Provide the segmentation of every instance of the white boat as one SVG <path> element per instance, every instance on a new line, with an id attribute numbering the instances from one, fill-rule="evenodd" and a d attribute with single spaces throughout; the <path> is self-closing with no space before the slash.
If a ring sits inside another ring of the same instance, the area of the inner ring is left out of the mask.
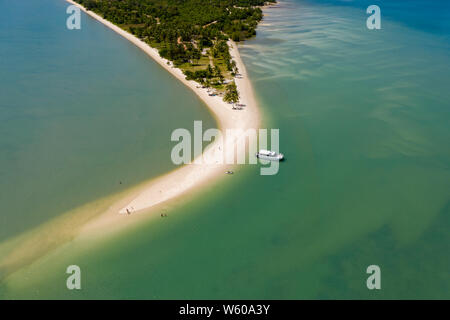
<path id="1" fill-rule="evenodd" d="M 279 161 L 284 159 L 284 155 L 281 153 L 277 153 L 274 151 L 266 150 L 262 149 L 258 152 L 256 153 L 256 157 L 261 159 L 275 161 Z"/>

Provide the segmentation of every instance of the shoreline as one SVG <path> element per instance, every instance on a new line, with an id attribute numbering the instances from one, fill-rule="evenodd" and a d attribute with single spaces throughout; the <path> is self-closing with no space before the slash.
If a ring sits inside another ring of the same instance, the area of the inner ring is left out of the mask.
<path id="1" fill-rule="evenodd" d="M 203 187 L 213 186 L 219 182 L 219 178 L 226 176 L 225 171 L 235 167 L 235 164 L 220 164 L 215 165 L 199 164 L 183 165 L 160 176 L 131 187 L 117 194 L 110 195 L 75 208 L 45 223 L 8 240 L 0 245 L 0 282 L 24 267 L 31 265 L 40 258 L 55 250 L 65 243 L 77 240 L 95 237 L 104 237 L 114 232 L 122 231 L 126 228 L 148 219 L 152 219 L 160 215 L 152 214 L 159 210 L 165 212 L 167 208 L 179 205 L 190 198 L 181 196 L 189 192 L 193 196 L 198 197 Z M 142 50 L 156 62 L 193 91 L 208 108 L 216 121 L 219 130 L 242 128 L 244 132 L 248 128 L 258 129 L 261 121 L 261 116 L 255 98 L 252 86 L 241 58 L 236 44 L 230 40 L 230 54 L 235 61 L 242 78 L 234 78 L 241 97 L 240 102 L 246 104 L 243 110 L 233 110 L 231 105 L 222 101 L 219 96 L 209 97 L 206 89 L 197 88 L 198 83 L 186 80 L 181 70 L 173 68 L 167 64 L 167 60 L 160 57 L 156 49 L 152 48 L 144 42 L 124 30 L 71 0 L 66 1 L 77 6 L 88 15 L 128 40 Z M 205 147 L 203 154 L 209 157 L 221 154 L 216 150 L 220 146 L 219 139 Z M 229 148 L 235 145 L 239 136 L 226 141 L 224 148 Z M 145 214 L 125 214 L 128 207 L 133 207 L 137 212 Z"/>
<path id="2" fill-rule="evenodd" d="M 240 102 L 246 105 L 243 110 L 232 110 L 232 105 L 224 102 L 220 96 L 209 96 L 206 88 L 198 88 L 199 84 L 192 80 L 186 80 L 184 75 L 180 69 L 168 65 L 168 60 L 161 57 L 157 50 L 135 36 L 77 3 L 71 0 L 65 0 L 78 7 L 88 15 L 128 40 L 135 45 L 195 93 L 207 106 L 216 121 L 219 130 L 223 132 L 227 129 L 242 129 L 245 133 L 246 129 L 258 129 L 261 119 L 254 95 L 253 90 L 244 65 L 238 51 L 237 44 L 229 39 L 230 55 L 234 59 L 242 77 L 234 79 L 240 95 Z M 234 166 L 221 161 L 228 154 L 234 152 L 234 148 L 243 134 L 236 135 L 226 140 L 223 155 L 220 151 L 219 138 L 210 144 L 203 150 L 203 154 L 194 159 L 191 164 L 184 165 L 157 178 L 151 180 L 144 184 L 137 193 L 136 197 L 118 211 L 127 217 L 127 212 L 132 213 L 142 211 L 161 203 L 177 197 L 196 187 L 212 179 L 216 179 Z M 195 164 L 201 157 L 207 157 L 217 164 Z"/>

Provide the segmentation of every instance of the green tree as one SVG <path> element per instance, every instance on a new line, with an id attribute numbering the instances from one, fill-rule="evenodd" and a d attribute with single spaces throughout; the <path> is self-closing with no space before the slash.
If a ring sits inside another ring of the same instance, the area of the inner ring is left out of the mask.
<path id="1" fill-rule="evenodd" d="M 226 87 L 225 95 L 224 96 L 223 101 L 231 103 L 235 103 L 239 101 L 239 92 L 238 92 L 236 84 L 233 82 L 229 84 Z"/>

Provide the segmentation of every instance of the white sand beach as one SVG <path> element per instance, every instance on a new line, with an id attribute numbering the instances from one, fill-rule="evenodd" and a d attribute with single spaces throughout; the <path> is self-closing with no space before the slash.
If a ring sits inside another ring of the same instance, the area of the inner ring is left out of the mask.
<path id="1" fill-rule="evenodd" d="M 224 102 L 220 96 L 209 96 L 206 88 L 200 88 L 198 82 L 186 80 L 184 75 L 180 69 L 172 67 L 167 60 L 161 57 L 156 49 L 151 47 L 143 41 L 91 11 L 72 1 L 66 0 L 78 7 L 89 15 L 131 42 L 141 49 L 171 74 L 197 94 L 214 115 L 219 128 L 223 133 L 227 129 L 242 129 L 243 133 L 246 129 L 258 129 L 260 121 L 260 114 L 254 96 L 252 87 L 244 65 L 240 57 L 236 43 L 229 41 L 231 57 L 235 60 L 241 77 L 235 79 L 240 96 L 240 102 L 246 106 L 241 110 L 233 110 L 232 105 Z M 192 164 L 184 165 L 177 169 L 144 185 L 133 200 L 118 211 L 122 214 L 135 213 L 176 197 L 217 177 L 224 176 L 225 172 L 231 166 L 224 164 L 223 158 L 228 154 L 233 154 L 236 143 L 242 135 L 237 134 L 231 138 L 227 137 L 224 150 L 219 150 L 221 144 L 217 140 L 210 144 L 203 152 L 203 156 L 215 160 L 208 162 L 216 164 L 196 164 L 194 160 Z M 171 137 L 167 137 L 169 144 Z"/>
<path id="2" fill-rule="evenodd" d="M 180 199 L 184 201 L 183 195 L 198 193 L 204 188 L 210 186 L 221 177 L 226 177 L 225 171 L 232 169 L 233 165 L 223 163 L 222 158 L 234 152 L 235 144 L 245 135 L 237 133 L 225 141 L 223 150 L 219 150 L 221 143 L 214 141 L 204 150 L 203 155 L 209 158 L 208 164 L 194 164 L 181 165 L 175 170 L 156 178 L 133 187 L 123 192 L 99 199 L 65 213 L 54 219 L 5 242 L 0 245 L 0 280 L 1 280 L 23 267 L 32 263 L 63 244 L 77 239 L 104 236 L 115 230 L 120 230 L 139 221 L 159 216 L 159 211 L 173 204 L 170 200 Z M 230 54 L 235 61 L 241 76 L 235 80 L 240 96 L 240 103 L 247 105 L 241 110 L 233 110 L 231 105 L 222 101 L 221 97 L 208 95 L 207 89 L 198 88 L 198 83 L 186 80 L 181 70 L 174 68 L 167 64 L 167 60 L 160 57 L 158 52 L 139 39 L 115 25 L 70 0 L 65 0 L 70 3 L 76 5 L 90 16 L 119 34 L 140 48 L 166 70 L 195 92 L 211 111 L 218 124 L 218 128 L 223 132 L 227 129 L 242 129 L 242 133 L 249 129 L 258 129 L 261 120 L 251 84 L 235 43 L 230 41 Z M 168 143 L 176 143 L 169 141 L 171 137 L 167 137 Z"/>

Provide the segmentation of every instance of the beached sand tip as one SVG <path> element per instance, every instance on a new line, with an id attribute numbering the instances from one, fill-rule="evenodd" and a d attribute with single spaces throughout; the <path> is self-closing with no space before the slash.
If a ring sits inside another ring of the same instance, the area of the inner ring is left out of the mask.
<path id="1" fill-rule="evenodd" d="M 223 132 L 227 129 L 242 129 L 242 133 L 249 129 L 255 129 L 259 128 L 260 117 L 254 96 L 252 87 L 245 68 L 238 51 L 237 44 L 232 41 L 228 41 L 231 57 L 235 60 L 240 76 L 235 78 L 235 82 L 240 95 L 240 103 L 246 106 L 241 110 L 233 110 L 232 105 L 224 102 L 220 96 L 209 96 L 207 88 L 201 88 L 197 82 L 186 80 L 184 75 L 180 69 L 172 67 L 168 60 L 161 57 L 157 50 L 135 36 L 117 26 L 98 15 L 71 0 L 66 0 L 77 6 L 87 14 L 97 20 L 134 44 L 147 54 L 171 74 L 197 94 L 212 112 L 217 122 L 219 129 Z M 221 152 L 219 140 L 216 140 L 207 147 L 202 156 L 213 160 L 206 163 L 196 164 L 194 160 L 192 164 L 185 165 L 171 172 L 144 185 L 136 197 L 124 207 L 119 210 L 120 214 L 129 214 L 149 208 L 180 195 L 195 187 L 199 186 L 212 179 L 222 176 L 230 165 L 223 164 L 222 157 L 228 157 Z M 227 136 L 224 153 L 234 153 L 237 141 L 243 137 L 236 134 L 231 139 Z"/>

